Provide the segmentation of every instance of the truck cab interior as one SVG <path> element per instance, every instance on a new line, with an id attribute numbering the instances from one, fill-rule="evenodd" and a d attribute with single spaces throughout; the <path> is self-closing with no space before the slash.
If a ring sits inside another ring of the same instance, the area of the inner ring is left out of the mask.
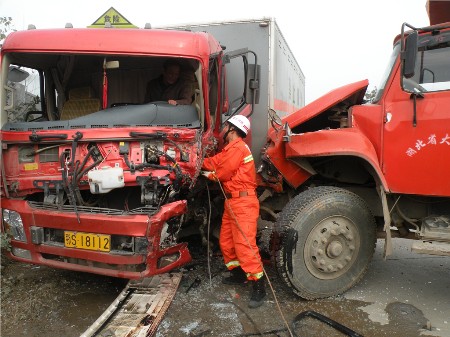
<path id="1" fill-rule="evenodd" d="M 153 125 L 198 127 L 203 121 L 203 96 L 201 92 L 201 68 L 198 60 L 183 58 L 176 58 L 181 67 L 180 79 L 192 87 L 193 96 L 191 106 L 169 106 L 163 102 L 151 102 L 144 105 L 147 83 L 151 80 L 160 76 L 167 57 L 116 56 L 92 55 L 25 53 L 10 53 L 5 56 L 3 67 L 9 66 L 9 74 L 3 84 L 5 97 L 4 106 L 8 116 L 2 116 L 2 123 L 7 129 L 24 128 L 24 123 L 32 122 L 41 124 L 42 128 L 69 127 L 73 120 L 80 118 L 85 122 L 102 125 L 110 119 L 125 125 Z M 168 115 L 167 110 L 175 111 Z"/>

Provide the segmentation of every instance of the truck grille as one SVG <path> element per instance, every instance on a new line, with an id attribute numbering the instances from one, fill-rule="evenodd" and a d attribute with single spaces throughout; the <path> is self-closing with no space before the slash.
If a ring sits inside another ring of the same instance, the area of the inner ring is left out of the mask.
<path id="1" fill-rule="evenodd" d="M 77 206 L 76 211 L 79 213 L 104 214 L 111 215 L 116 215 L 139 214 L 145 214 L 150 216 L 156 213 L 158 209 L 154 207 L 147 206 L 133 209 L 129 211 L 126 211 L 118 209 L 103 208 L 95 207 L 81 206 Z M 60 206 L 58 205 L 39 202 L 32 201 L 28 201 L 29 206 L 34 209 L 47 210 L 69 212 L 75 212 L 75 206 L 70 205 L 66 205 Z"/>

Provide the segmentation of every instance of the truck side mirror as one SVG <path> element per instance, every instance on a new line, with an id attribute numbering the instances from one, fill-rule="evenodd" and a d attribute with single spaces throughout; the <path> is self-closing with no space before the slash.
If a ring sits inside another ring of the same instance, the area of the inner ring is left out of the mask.
<path id="1" fill-rule="evenodd" d="M 405 41 L 405 49 L 403 52 L 404 65 L 403 70 L 403 76 L 406 78 L 410 78 L 414 76 L 418 42 L 418 35 L 417 31 L 414 31 L 408 35 Z"/>
<path id="2" fill-rule="evenodd" d="M 25 70 L 22 69 L 16 66 L 11 66 L 9 67 L 8 76 L 8 80 L 15 83 L 21 82 L 27 78 L 29 77 L 29 73 Z"/>

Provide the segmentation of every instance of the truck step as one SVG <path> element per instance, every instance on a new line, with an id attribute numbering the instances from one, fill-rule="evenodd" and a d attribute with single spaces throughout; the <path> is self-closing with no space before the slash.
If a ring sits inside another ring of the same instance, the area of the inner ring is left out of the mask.
<path id="1" fill-rule="evenodd" d="M 445 256 L 450 256 L 450 242 L 428 241 L 414 241 L 411 247 L 411 251 L 422 254 L 436 255 Z"/>
<path id="2" fill-rule="evenodd" d="M 131 280 L 115 300 L 105 311 L 80 337 L 103 336 L 114 336 L 118 337 L 141 336 L 152 336 L 155 332 L 157 328 L 174 297 L 182 277 L 182 273 L 166 273 L 147 278 L 140 280 Z"/>

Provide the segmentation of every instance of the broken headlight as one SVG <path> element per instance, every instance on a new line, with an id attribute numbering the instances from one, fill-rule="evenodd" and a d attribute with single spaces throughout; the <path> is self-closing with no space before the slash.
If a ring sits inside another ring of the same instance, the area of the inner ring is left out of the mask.
<path id="1" fill-rule="evenodd" d="M 3 209 L 3 220 L 6 232 L 7 232 L 13 236 L 14 240 L 26 242 L 26 237 L 24 229 L 22 220 L 20 214 L 15 211 L 10 210 L 6 209 Z"/>

